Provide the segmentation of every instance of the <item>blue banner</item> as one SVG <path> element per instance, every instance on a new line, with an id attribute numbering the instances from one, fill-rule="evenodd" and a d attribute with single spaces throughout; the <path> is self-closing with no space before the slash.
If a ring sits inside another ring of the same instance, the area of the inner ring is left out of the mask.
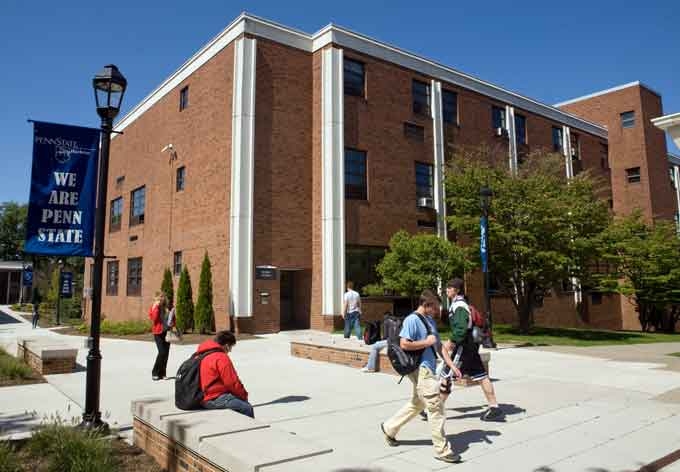
<path id="1" fill-rule="evenodd" d="M 33 156 L 30 197 L 29 203 L 25 249 L 26 253 L 60 256 L 77 256 L 90 257 L 93 253 L 93 241 L 100 131 L 96 129 L 40 122 L 34 122 Z"/>
<path id="2" fill-rule="evenodd" d="M 60 296 L 63 298 L 72 298 L 73 290 L 73 272 L 62 272 L 60 276 Z"/>
<path id="3" fill-rule="evenodd" d="M 32 286 L 33 282 L 33 271 L 31 266 L 24 268 L 22 276 L 23 276 L 23 285 L 27 287 L 28 287 Z"/>
<path id="4" fill-rule="evenodd" d="M 485 273 L 488 271 L 488 250 L 487 246 L 488 238 L 488 217 L 482 215 L 480 222 L 480 253 L 482 268 L 482 272 Z"/>

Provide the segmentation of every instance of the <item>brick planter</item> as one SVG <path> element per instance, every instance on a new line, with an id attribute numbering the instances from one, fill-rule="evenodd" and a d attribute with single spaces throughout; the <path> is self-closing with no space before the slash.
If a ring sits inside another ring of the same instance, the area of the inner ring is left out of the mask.
<path id="1" fill-rule="evenodd" d="M 75 371 L 76 365 L 77 349 L 72 349 L 62 345 L 47 345 L 35 340 L 21 340 L 18 344 L 17 353 L 17 357 L 24 360 L 34 371 L 42 375 L 48 375 L 70 373 Z"/>

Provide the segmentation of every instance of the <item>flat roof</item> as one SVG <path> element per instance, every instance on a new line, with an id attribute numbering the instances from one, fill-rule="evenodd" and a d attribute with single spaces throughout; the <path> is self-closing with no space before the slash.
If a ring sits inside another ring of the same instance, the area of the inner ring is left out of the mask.
<path id="1" fill-rule="evenodd" d="M 582 96 L 558 103 L 553 106 L 560 107 L 569 104 L 589 99 L 598 96 L 607 94 L 624 89 L 635 86 L 640 86 L 645 88 L 655 94 L 661 97 L 661 94 L 657 92 L 653 89 L 643 83 L 639 81 L 635 81 L 624 84 Z"/>
<path id="2" fill-rule="evenodd" d="M 309 52 L 314 52 L 331 44 L 340 46 L 402 66 L 438 80 L 480 93 L 502 102 L 539 115 L 603 138 L 607 138 L 607 128 L 552 106 L 495 85 L 418 55 L 339 26 L 330 24 L 312 35 L 244 12 L 204 46 L 116 123 L 115 130 L 121 131 L 140 116 L 158 101 L 229 44 L 243 34 L 267 39 Z"/>

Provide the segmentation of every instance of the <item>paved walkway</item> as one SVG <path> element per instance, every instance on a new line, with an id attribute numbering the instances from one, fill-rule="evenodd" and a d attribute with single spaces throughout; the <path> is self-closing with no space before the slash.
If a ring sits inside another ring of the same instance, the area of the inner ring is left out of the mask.
<path id="1" fill-rule="evenodd" d="M 506 423 L 484 423 L 478 419 L 485 406 L 480 388 L 456 389 L 447 404 L 447 432 L 455 450 L 461 453 L 465 463 L 450 466 L 433 459 L 427 424 L 416 419 L 399 434 L 400 446 L 392 449 L 384 444 L 378 425 L 400 407 L 411 393 L 407 380 L 398 386 L 396 377 L 385 374 L 363 374 L 356 369 L 290 357 L 289 339 L 309 337 L 310 333 L 283 333 L 237 343 L 232 357 L 255 406 L 256 417 L 276 427 L 333 447 L 333 453 L 303 460 L 320 471 L 348 471 L 385 472 L 443 470 L 459 471 L 486 470 L 554 472 L 611 472 L 634 471 L 679 449 L 680 402 L 658 400 L 659 396 L 680 388 L 680 373 L 658 369 L 658 363 L 629 362 L 582 355 L 526 349 L 506 349 L 493 353 L 491 367 L 499 399 L 508 416 Z M 109 423 L 125 428 L 131 424 L 130 400 L 143 397 L 169 397 L 173 389 L 172 381 L 152 382 L 150 370 L 156 353 L 153 342 L 102 339 L 102 411 L 107 414 Z M 26 410 L 37 410 L 39 415 L 59 411 L 66 415 L 79 415 L 84 398 L 85 372 L 48 376 L 48 385 L 0 388 L 0 428 L 10 426 L 16 433 L 27 426 L 21 419 Z M 31 331 L 29 323 L 0 326 L 0 344 L 12 345 L 16 337 Z M 78 362 L 85 366 L 86 351 L 82 347 L 83 338 L 59 335 L 47 330 L 35 330 L 34 335 L 57 336 L 79 349 Z M 171 346 L 168 371 L 172 373 L 196 346 Z M 267 472 L 295 472 L 299 461 L 267 468 Z M 680 462 L 666 467 L 662 471 L 680 471 Z"/>

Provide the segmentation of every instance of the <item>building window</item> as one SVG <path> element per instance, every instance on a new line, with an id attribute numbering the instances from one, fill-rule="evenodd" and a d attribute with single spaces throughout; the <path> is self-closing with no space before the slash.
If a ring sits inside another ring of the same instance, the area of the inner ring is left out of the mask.
<path id="1" fill-rule="evenodd" d="M 180 90 L 179 103 L 179 110 L 182 111 L 185 109 L 189 106 L 189 86 L 186 86 Z"/>
<path id="2" fill-rule="evenodd" d="M 608 150 L 608 145 L 603 143 L 600 143 L 600 154 L 601 168 L 607 170 L 609 169 Z"/>
<path id="3" fill-rule="evenodd" d="M 506 129 L 505 109 L 499 107 L 493 106 L 492 109 L 492 128 L 495 130 L 502 129 Z"/>
<path id="4" fill-rule="evenodd" d="M 130 222 L 130 226 L 133 226 L 144 223 L 145 215 L 145 187 L 143 186 L 136 189 L 131 192 Z"/>
<path id="5" fill-rule="evenodd" d="M 417 230 L 421 233 L 434 234 L 436 233 L 436 229 L 437 223 L 433 221 L 418 220 L 417 223 Z"/>
<path id="6" fill-rule="evenodd" d="M 669 175 L 671 184 L 673 188 L 673 189 L 677 189 L 678 182 L 676 182 L 674 168 L 674 166 L 670 166 L 672 167 L 669 167 Z"/>
<path id="7" fill-rule="evenodd" d="M 354 282 L 355 291 L 361 291 L 364 286 L 377 283 L 379 279 L 377 275 L 376 268 L 377 264 L 382 260 L 386 252 L 386 248 L 382 247 L 362 246 L 347 245 L 345 250 L 346 262 L 346 280 L 350 280 Z"/>
<path id="8" fill-rule="evenodd" d="M 443 121 L 446 123 L 457 124 L 458 120 L 457 111 L 457 93 L 443 89 L 442 94 L 442 109 Z"/>
<path id="9" fill-rule="evenodd" d="M 425 133 L 424 127 L 422 126 L 407 122 L 404 122 L 404 136 L 415 139 L 419 141 L 424 141 Z"/>
<path id="10" fill-rule="evenodd" d="M 635 168 L 630 168 L 626 169 L 627 179 L 628 183 L 639 183 L 641 180 L 640 171 L 640 167 L 633 167 Z"/>
<path id="11" fill-rule="evenodd" d="M 177 168 L 176 175 L 176 192 L 183 191 L 185 187 L 185 178 L 186 170 L 184 166 Z"/>
<path id="12" fill-rule="evenodd" d="M 429 115 L 430 111 L 430 86 L 423 82 L 416 80 L 412 80 L 412 87 L 413 112 L 422 115 Z"/>
<path id="13" fill-rule="evenodd" d="M 122 213 L 123 201 L 122 196 L 111 201 L 110 212 L 110 219 L 109 228 L 110 232 L 118 231 L 121 227 Z"/>
<path id="14" fill-rule="evenodd" d="M 141 296 L 142 278 L 142 257 L 139 258 L 134 258 L 128 259 L 127 272 L 127 296 Z"/>
<path id="15" fill-rule="evenodd" d="M 523 145 L 527 143 L 526 134 L 526 117 L 519 114 L 515 114 L 515 127 L 516 143 L 519 145 Z"/>
<path id="16" fill-rule="evenodd" d="M 594 291 L 596 292 L 591 292 L 591 301 L 593 305 L 598 305 L 602 304 L 602 292 L 600 292 Z"/>
<path id="17" fill-rule="evenodd" d="M 115 182 L 116 188 L 117 189 L 121 189 L 125 180 L 125 176 L 120 176 L 116 178 L 116 184 Z"/>
<path id="18" fill-rule="evenodd" d="M 581 156 L 580 151 L 580 138 L 578 134 L 574 133 L 572 133 L 570 137 L 571 141 L 571 147 L 572 159 L 575 160 L 580 160 Z"/>
<path id="19" fill-rule="evenodd" d="M 622 128 L 630 128 L 634 127 L 635 123 L 635 112 L 633 111 L 629 111 L 620 114 L 621 120 L 621 124 Z"/>
<path id="20" fill-rule="evenodd" d="M 114 296 L 118 295 L 119 266 L 119 261 L 107 261 L 107 280 L 106 291 L 107 295 Z"/>
<path id="21" fill-rule="evenodd" d="M 173 259 L 173 272 L 175 276 L 179 276 L 181 274 L 182 268 L 182 252 L 180 251 L 176 251 L 178 252 L 174 252 Z"/>
<path id="22" fill-rule="evenodd" d="M 344 80 L 344 93 L 348 95 L 364 97 L 365 93 L 365 67 L 363 63 L 353 60 L 345 58 L 343 66 Z"/>
<path id="23" fill-rule="evenodd" d="M 345 150 L 345 199 L 367 200 L 366 156 L 366 152 L 347 148 Z"/>
<path id="24" fill-rule="evenodd" d="M 553 150 L 556 152 L 562 152 L 564 144 L 563 139 L 563 129 L 560 127 L 552 127 L 552 134 Z"/>
<path id="25" fill-rule="evenodd" d="M 416 162 L 415 168 L 416 176 L 416 194 L 418 206 L 423 207 L 433 207 L 433 197 L 434 193 L 433 188 L 434 179 L 433 172 L 433 166 L 434 165 Z"/>

